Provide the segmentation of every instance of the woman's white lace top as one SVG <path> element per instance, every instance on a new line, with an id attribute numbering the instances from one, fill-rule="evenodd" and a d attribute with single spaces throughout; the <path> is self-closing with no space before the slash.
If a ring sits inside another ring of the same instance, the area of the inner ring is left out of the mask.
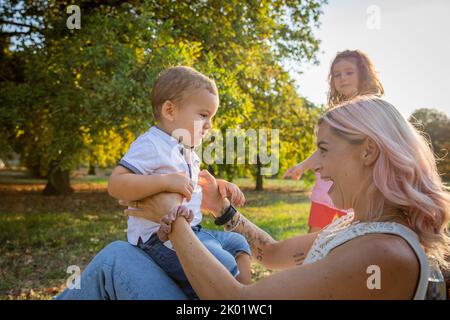
<path id="1" fill-rule="evenodd" d="M 428 282 L 429 269 L 429 265 L 427 257 L 420 244 L 417 236 L 412 230 L 400 224 L 393 222 L 364 222 L 354 221 L 354 214 L 351 212 L 337 219 L 319 233 L 304 261 L 303 264 L 307 264 L 315 262 L 323 258 L 332 250 L 338 246 L 357 237 L 373 233 L 379 233 L 394 234 L 404 238 L 415 252 L 420 262 L 421 270 L 420 279 L 415 294 L 414 299 L 424 299 L 426 294 Z"/>

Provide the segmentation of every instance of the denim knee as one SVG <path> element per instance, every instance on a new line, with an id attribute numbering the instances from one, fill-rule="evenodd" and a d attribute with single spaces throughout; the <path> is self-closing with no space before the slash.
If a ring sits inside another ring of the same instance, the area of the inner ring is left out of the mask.
<path id="1" fill-rule="evenodd" d="M 223 249 L 227 251 L 235 258 L 243 252 L 251 256 L 251 250 L 249 245 L 245 237 L 238 233 L 232 232 L 221 231 L 213 230 L 207 230 L 208 233 L 220 242 Z"/>

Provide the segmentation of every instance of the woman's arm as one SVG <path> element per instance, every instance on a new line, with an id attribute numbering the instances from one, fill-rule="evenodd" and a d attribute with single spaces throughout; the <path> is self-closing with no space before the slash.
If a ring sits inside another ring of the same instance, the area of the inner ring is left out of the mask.
<path id="1" fill-rule="evenodd" d="M 302 235 L 281 241 L 276 241 L 267 233 L 242 216 L 242 221 L 238 227 L 233 231 L 240 233 L 247 239 L 251 248 L 253 257 L 264 266 L 271 269 L 285 269 L 302 264 L 305 257 L 316 237 L 317 233 Z M 181 199 L 179 195 L 168 193 L 162 193 L 154 196 L 146 198 L 137 202 L 138 206 L 141 210 L 125 210 L 126 214 L 145 218 L 158 223 L 164 215 L 168 213 L 173 207 L 181 203 Z M 218 191 L 216 180 L 206 171 L 202 171 L 199 183 L 202 187 L 203 191 L 202 204 L 202 209 L 211 213 L 216 217 L 220 216 L 229 206 L 230 203 L 228 199 L 222 197 Z M 129 201 L 120 201 L 120 205 L 135 207 L 137 204 Z M 233 218 L 234 223 L 239 217 L 239 211 Z"/>
<path id="2" fill-rule="evenodd" d="M 238 227 L 232 231 L 242 234 L 248 241 L 252 251 L 252 255 L 259 262 L 266 267 L 272 269 L 282 269 L 301 264 L 318 233 L 302 235 L 282 241 L 276 241 L 267 233 L 242 216 L 242 221 Z M 203 189 L 202 208 L 211 213 L 216 217 L 220 216 L 226 208 L 228 208 L 230 203 L 228 199 L 222 197 L 219 192 L 216 180 L 208 171 L 204 170 L 199 175 L 200 178 L 199 183 Z M 232 218 L 233 225 L 239 218 L 240 214 L 239 212 Z"/>
<path id="3" fill-rule="evenodd" d="M 417 281 L 419 270 L 418 262 L 411 248 L 403 241 L 389 235 L 371 235 L 357 238 L 335 249 L 326 257 L 312 264 L 297 266 L 271 275 L 251 285 L 243 285 L 233 278 L 229 272 L 202 244 L 195 235 L 187 222 L 184 218 L 178 218 L 172 225 L 172 231 L 168 236 L 174 246 L 184 271 L 195 291 L 201 299 L 228 299 L 239 300 L 248 299 L 252 300 L 275 299 L 409 299 L 413 296 Z M 374 265 L 380 268 L 381 285 L 379 289 L 375 289 L 369 286 L 371 274 L 367 268 Z"/>
<path id="4" fill-rule="evenodd" d="M 294 237 L 281 241 L 276 241 L 266 232 L 261 229 L 243 216 L 241 213 L 237 212 L 232 219 L 232 226 L 240 219 L 242 220 L 237 227 L 232 231 L 242 234 L 247 240 L 251 248 L 253 257 L 264 266 L 270 269 L 286 269 L 297 265 L 301 265 L 313 243 L 316 238 L 318 233 L 313 233 Z"/>
<path id="5" fill-rule="evenodd" d="M 242 221 L 238 227 L 233 231 L 241 234 L 247 239 L 252 251 L 252 256 L 258 260 L 264 266 L 271 269 L 282 269 L 301 264 L 318 233 L 302 235 L 282 241 L 276 241 L 267 233 L 242 216 Z M 208 171 L 204 170 L 199 174 L 199 184 L 203 189 L 202 209 L 211 213 L 213 216 L 218 217 L 229 207 L 230 203 L 227 198 L 223 198 L 218 190 L 217 181 Z M 236 222 L 241 214 L 238 211 L 231 221 Z"/>
<path id="6" fill-rule="evenodd" d="M 242 234 L 247 240 L 251 248 L 253 257 L 264 266 L 271 269 L 286 269 L 297 265 L 301 265 L 317 235 L 316 233 L 301 235 L 281 241 L 276 241 L 267 233 L 242 216 L 242 222 L 234 231 Z M 125 210 L 125 214 L 144 218 L 158 223 L 164 215 L 174 207 L 181 204 L 181 196 L 173 193 L 162 193 L 136 202 L 140 210 Z M 208 210 L 217 216 L 226 209 L 229 205 L 229 200 L 220 197 L 211 202 L 210 193 L 203 201 Z M 126 206 L 137 206 L 135 201 L 119 201 L 120 204 Z M 232 220 L 236 220 L 241 215 L 238 211 Z"/>

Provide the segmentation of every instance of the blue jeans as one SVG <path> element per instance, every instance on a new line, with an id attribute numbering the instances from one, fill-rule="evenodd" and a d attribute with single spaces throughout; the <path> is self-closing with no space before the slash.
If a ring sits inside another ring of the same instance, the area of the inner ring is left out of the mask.
<path id="1" fill-rule="evenodd" d="M 81 274 L 80 283 L 80 289 L 66 289 L 53 299 L 60 300 L 174 300 L 184 300 L 188 298 L 170 277 L 146 254 L 139 248 L 124 241 L 115 241 L 107 246 L 99 252 L 87 266 Z"/>
<path id="2" fill-rule="evenodd" d="M 236 258 L 240 253 L 244 252 L 250 255 L 250 249 L 248 244 L 244 237 L 237 233 L 202 229 L 201 224 L 191 228 L 203 244 L 216 258 L 220 262 L 224 265 L 231 274 L 235 277 L 240 273 L 236 262 Z M 189 299 L 199 299 L 189 282 L 184 272 L 180 262 L 174 250 L 170 249 L 164 245 L 154 233 L 146 243 L 139 242 L 138 246 L 152 258 L 179 286 Z"/>
<path id="3" fill-rule="evenodd" d="M 136 246 L 124 241 L 115 241 L 107 246 L 99 252 L 87 266 L 81 274 L 79 289 L 66 289 L 53 299 L 57 300 L 171 300 L 184 300 L 189 299 L 181 289 L 149 256 Z"/>

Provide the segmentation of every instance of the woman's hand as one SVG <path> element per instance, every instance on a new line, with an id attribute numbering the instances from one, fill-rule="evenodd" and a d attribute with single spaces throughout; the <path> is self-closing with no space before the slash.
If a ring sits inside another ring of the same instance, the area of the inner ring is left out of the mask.
<path id="1" fill-rule="evenodd" d="M 175 207 L 180 205 L 182 202 L 182 196 L 178 193 L 170 193 L 164 192 L 141 200 L 135 201 L 131 201 L 119 200 L 119 204 L 125 206 L 136 208 L 132 210 L 128 209 L 124 210 L 125 215 L 140 217 L 147 219 L 156 223 L 160 223 L 161 218 L 168 213 Z"/>
<path id="2" fill-rule="evenodd" d="M 173 208 L 180 205 L 182 202 L 182 196 L 178 193 L 170 193 L 165 192 L 137 201 L 130 201 L 120 200 L 118 204 L 135 208 L 137 208 L 132 210 L 128 209 L 124 210 L 126 215 L 140 217 L 159 223 L 162 217 L 168 213 Z M 218 185 L 215 179 L 208 171 L 204 170 L 199 173 L 199 184 L 202 188 L 202 200 L 201 209 L 211 213 L 216 217 L 220 216 L 224 210 L 228 207 L 230 203 L 227 198 L 223 198 L 219 191 Z"/>
<path id="3" fill-rule="evenodd" d="M 202 194 L 203 192 L 202 200 L 201 209 L 207 211 L 211 213 L 216 217 L 220 216 L 224 209 L 228 208 L 230 202 L 220 194 L 218 186 L 217 181 L 207 170 L 202 170 L 199 174 L 199 179 L 198 183 L 202 188 Z"/>
<path id="4" fill-rule="evenodd" d="M 233 205 L 239 206 L 243 206 L 245 202 L 245 196 L 236 184 L 227 181 L 222 179 L 216 179 L 217 184 L 218 186 L 219 192 L 223 198 L 227 198 L 230 199 L 230 200 Z"/>

